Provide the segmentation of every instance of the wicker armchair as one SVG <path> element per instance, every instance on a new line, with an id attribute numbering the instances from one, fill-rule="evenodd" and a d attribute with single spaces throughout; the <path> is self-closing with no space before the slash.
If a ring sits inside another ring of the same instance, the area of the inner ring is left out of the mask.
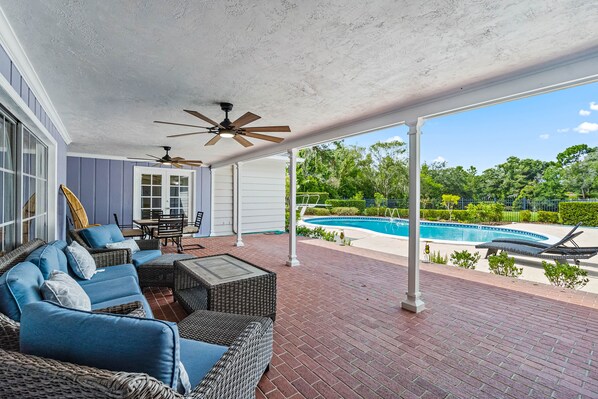
<path id="1" fill-rule="evenodd" d="M 271 337 L 272 325 L 264 320 L 267 325 L 257 322 L 250 322 L 239 336 L 230 342 L 223 342 L 215 337 L 200 337 L 207 342 L 226 344 L 230 347 L 198 385 L 189 395 L 183 396 L 174 391 L 156 379 L 145 374 L 109 371 L 20 353 L 16 351 L 18 347 L 18 323 L 0 316 L 0 397 L 55 398 L 171 398 L 238 399 L 255 398 L 255 390 L 263 369 L 259 369 L 264 363 L 256 360 L 256 355 L 260 350 L 264 351 L 264 342 Z M 269 356 L 271 357 L 271 339 Z M 266 326 L 268 333 L 263 332 Z"/>
<path id="2" fill-rule="evenodd" d="M 117 251 L 123 251 L 122 249 L 114 250 L 116 249 L 96 248 L 91 248 L 85 241 L 81 236 L 78 229 L 74 229 L 68 231 L 68 237 L 73 241 L 75 241 L 88 250 L 91 254 L 100 253 L 107 253 Z M 157 239 L 145 239 L 141 240 L 135 240 L 141 250 L 160 250 L 160 241 Z M 126 261 L 120 263 L 132 263 L 132 253 L 130 249 L 126 249 L 127 255 Z"/>

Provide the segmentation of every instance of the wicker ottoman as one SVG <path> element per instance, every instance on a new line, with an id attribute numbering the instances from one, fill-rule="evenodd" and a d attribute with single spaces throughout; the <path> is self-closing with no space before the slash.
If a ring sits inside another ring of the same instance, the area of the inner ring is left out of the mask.
<path id="1" fill-rule="evenodd" d="M 165 287 L 174 288 L 174 273 L 173 268 L 174 262 L 196 258 L 196 256 L 183 254 L 163 254 L 162 256 L 141 265 L 137 269 L 140 286 L 141 288 L 150 287 Z"/>
<path id="2" fill-rule="evenodd" d="M 174 298 L 190 313 L 199 310 L 209 310 L 219 312 L 268 317 L 275 321 L 276 311 L 276 274 L 270 271 L 258 267 L 231 255 L 226 254 L 181 261 L 176 261 L 174 266 L 175 274 Z"/>

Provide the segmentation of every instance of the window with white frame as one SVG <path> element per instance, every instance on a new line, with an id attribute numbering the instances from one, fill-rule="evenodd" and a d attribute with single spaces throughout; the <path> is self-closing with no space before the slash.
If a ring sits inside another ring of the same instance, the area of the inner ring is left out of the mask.
<path id="1" fill-rule="evenodd" d="M 9 251 L 19 244 L 36 238 L 47 239 L 48 235 L 48 148 L 44 143 L 24 126 L 0 108 L 0 197 L 2 201 L 0 208 L 0 254 Z"/>

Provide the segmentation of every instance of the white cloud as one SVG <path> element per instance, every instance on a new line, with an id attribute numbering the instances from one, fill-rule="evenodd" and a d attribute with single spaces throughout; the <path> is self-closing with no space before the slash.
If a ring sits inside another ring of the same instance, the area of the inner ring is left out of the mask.
<path id="1" fill-rule="evenodd" d="M 564 128 L 562 129 L 557 129 L 557 132 L 560 133 L 565 133 L 570 131 L 570 128 Z"/>
<path id="2" fill-rule="evenodd" d="M 550 135 L 548 134 L 542 134 L 538 136 L 540 137 L 539 138 L 543 140 L 545 140 L 549 139 Z"/>
<path id="3" fill-rule="evenodd" d="M 393 136 L 383 141 L 386 143 L 397 142 L 404 142 L 403 138 L 397 135 L 398 136 Z"/>
<path id="4" fill-rule="evenodd" d="M 592 132 L 598 131 L 598 123 L 583 122 L 573 130 L 580 133 L 585 134 Z"/>
<path id="5" fill-rule="evenodd" d="M 589 108 L 594 111 L 598 111 L 598 104 L 594 102 L 591 102 Z"/>
<path id="6" fill-rule="evenodd" d="M 586 110 L 584 109 L 580 109 L 579 111 L 579 115 L 582 116 L 587 116 L 591 114 L 591 111 Z M 597 106 L 598 108 L 598 105 Z"/>
<path id="7" fill-rule="evenodd" d="M 442 163 L 446 161 L 445 157 L 439 156 L 431 161 L 433 162 L 431 163 Z"/>

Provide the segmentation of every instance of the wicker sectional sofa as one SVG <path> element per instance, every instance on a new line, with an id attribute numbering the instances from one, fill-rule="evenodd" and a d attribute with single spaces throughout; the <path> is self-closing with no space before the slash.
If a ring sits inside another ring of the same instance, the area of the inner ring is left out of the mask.
<path id="1" fill-rule="evenodd" d="M 172 398 L 254 398 L 256 385 L 272 357 L 272 321 L 266 318 L 201 311 L 193 313 L 177 325 L 151 318 L 151 310 L 143 297 L 126 296 L 105 307 L 98 306 L 91 312 L 78 311 L 40 300 L 21 306 L 22 325 L 12 318 L 0 313 L 0 397 L 57 398 Z M 109 328 L 94 345 L 105 345 L 107 359 L 127 358 L 125 352 L 132 350 L 135 356 L 146 356 L 143 365 L 159 360 L 147 356 L 155 350 L 153 342 L 143 347 L 147 334 L 143 333 L 145 326 L 152 326 L 153 331 L 165 330 L 171 339 L 165 340 L 158 335 L 157 339 L 166 342 L 172 356 L 185 366 L 192 384 L 192 391 L 185 394 L 162 378 L 131 370 L 122 370 L 117 367 L 96 368 L 63 359 L 66 355 L 59 353 L 55 356 L 43 356 L 31 354 L 30 347 L 40 346 L 39 339 L 48 341 L 52 337 L 49 346 L 70 345 L 67 359 L 77 359 L 77 345 L 81 345 L 86 334 L 93 334 L 98 328 L 102 330 Z M 42 241 L 35 239 L 0 258 L 0 277 L 4 276 L 28 258 L 49 246 Z M 93 253 L 98 268 L 135 271 L 127 266 L 128 254 L 126 250 Z M 188 352 L 201 350 L 202 345 L 211 346 L 220 350 L 204 374 L 197 374 L 193 362 L 205 353 Z M 70 322 L 75 325 L 73 339 L 63 338 Z M 110 332 L 111 323 L 124 328 Z M 120 348 L 114 354 L 108 353 L 112 346 Z M 131 280 L 126 278 L 114 281 L 124 283 Z M 62 243 L 50 244 L 60 249 Z"/>

